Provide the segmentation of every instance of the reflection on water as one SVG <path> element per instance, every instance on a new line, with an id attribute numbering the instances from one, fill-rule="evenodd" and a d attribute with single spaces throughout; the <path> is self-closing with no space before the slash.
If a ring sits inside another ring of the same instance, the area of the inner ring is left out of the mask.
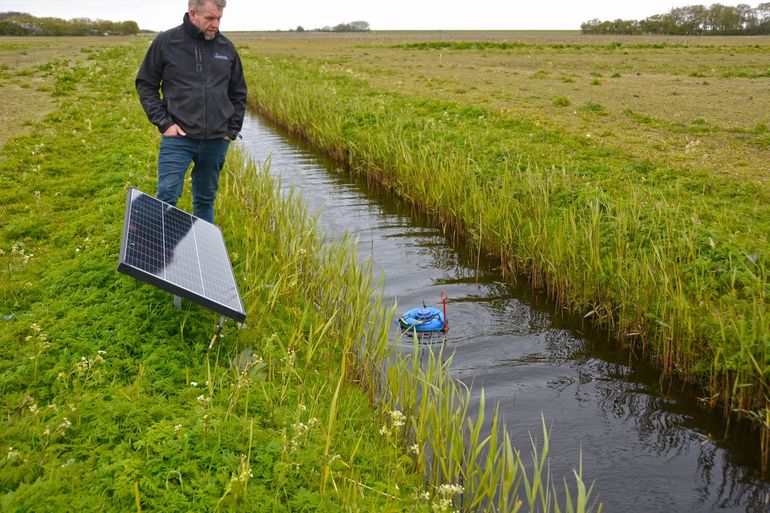
<path id="1" fill-rule="evenodd" d="M 569 476 L 582 455 L 586 481 L 596 480 L 596 488 L 606 512 L 641 512 L 768 511 L 770 485 L 759 477 L 756 444 L 752 437 L 733 434 L 728 441 L 722 437 L 725 427 L 720 419 L 699 409 L 690 392 L 675 384 L 661 384 L 656 374 L 642 366 L 628 366 L 629 356 L 576 320 L 554 315 L 553 306 L 533 292 L 505 286 L 491 262 L 480 262 L 463 247 L 452 247 L 441 231 L 397 202 L 367 190 L 361 183 L 336 173 L 329 162 L 253 117 L 247 117 L 243 132 L 243 145 L 257 161 L 271 157 L 272 173 L 281 176 L 282 188 L 296 187 L 311 211 L 318 214 L 318 227 L 332 241 L 348 231 L 359 238 L 359 255 L 373 258 L 375 274 L 385 274 L 385 295 L 397 301 L 402 312 L 424 303 L 439 308 L 441 291 L 449 294 L 447 346 L 454 352 L 453 376 L 473 386 L 474 399 L 483 385 L 488 405 L 498 403 L 514 443 L 526 451 L 530 433 L 538 434 L 541 411 L 551 428 L 551 466 L 555 476 Z"/>

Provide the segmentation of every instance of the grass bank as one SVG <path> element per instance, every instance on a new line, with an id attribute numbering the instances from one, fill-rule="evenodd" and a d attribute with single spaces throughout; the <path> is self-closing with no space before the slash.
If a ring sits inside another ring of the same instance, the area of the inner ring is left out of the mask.
<path id="1" fill-rule="evenodd" d="M 622 341 L 657 361 L 664 371 L 704 385 L 704 402 L 722 408 L 725 415 L 752 418 L 762 427 L 763 453 L 770 451 L 770 416 L 767 381 L 770 374 L 770 329 L 767 260 L 770 248 L 770 191 L 764 170 L 739 172 L 740 162 L 728 172 L 717 172 L 699 159 L 683 160 L 686 153 L 667 152 L 624 138 L 615 145 L 608 135 L 598 139 L 591 134 L 625 130 L 600 102 L 588 102 L 579 116 L 593 128 L 586 134 L 556 117 L 550 121 L 514 105 L 507 109 L 494 108 L 476 97 L 440 99 L 431 83 L 450 61 L 461 61 L 474 70 L 453 79 L 475 85 L 484 72 L 514 54 L 586 61 L 611 54 L 630 67 L 630 52 L 653 61 L 662 49 L 695 66 L 704 55 L 746 54 L 767 56 L 767 47 L 747 48 L 644 44 L 607 46 L 571 44 L 465 45 L 455 42 L 405 44 L 337 41 L 319 49 L 295 38 L 281 50 L 275 42 L 243 40 L 252 103 L 268 115 L 344 163 L 432 213 L 450 229 L 494 256 L 513 280 L 524 273 L 567 308 L 611 330 Z M 730 136 L 735 147 L 752 149 L 758 132 L 747 129 L 748 137 Z M 676 126 L 660 122 L 655 131 L 674 138 Z M 567 98 L 552 105 L 556 110 L 573 102 Z M 632 117 L 635 123 L 646 123 L 652 116 Z M 755 65 L 745 59 L 743 72 Z M 422 80 L 400 80 L 409 74 Z M 521 80 L 539 80 L 549 73 Z M 381 73 L 372 71 L 373 60 Z"/>
<path id="2" fill-rule="evenodd" d="M 51 64 L 57 106 L 32 135 L 13 139 L 4 147 L 0 192 L 1 332 L 0 386 L 3 416 L 0 438 L 0 502 L 4 511 L 189 510 L 405 510 L 424 485 L 407 458 L 378 434 L 381 423 L 364 388 L 342 379 L 347 347 L 377 325 L 360 310 L 372 308 L 367 271 L 349 264 L 348 247 L 319 255 L 311 222 L 296 201 L 280 201 L 264 171 L 260 182 L 233 180 L 234 173 L 253 170 L 234 154 L 219 210 L 249 312 L 249 325 L 238 330 L 231 322 L 212 349 L 208 350 L 217 316 L 192 304 L 175 311 L 167 294 L 115 272 L 127 185 L 153 191 L 157 137 L 138 106 L 129 69 L 136 69 L 144 46 L 131 45 L 95 52 L 87 63 L 76 65 L 67 59 L 67 49 Z M 303 272 L 302 265 L 327 273 L 342 269 L 325 289 L 329 304 L 307 290 L 317 274 Z M 332 301 L 343 301 L 353 318 L 342 327 L 328 323 Z M 248 213 L 238 198 L 247 195 L 260 200 L 261 211 Z"/>
<path id="3" fill-rule="evenodd" d="M 205 510 L 256 511 L 385 511 L 514 510 L 526 503 L 532 511 L 553 511 L 566 483 L 554 481 L 547 471 L 548 445 L 545 429 L 529 460 L 512 447 L 502 427 L 484 435 L 475 422 L 467 422 L 467 396 L 448 378 L 447 363 L 434 355 L 425 369 L 416 358 L 395 359 L 386 381 L 380 379 L 392 313 L 380 303 L 368 269 L 357 264 L 352 241 L 324 247 L 300 201 L 281 197 L 267 172 L 233 150 L 224 174 L 217 209 L 249 317 L 245 326 L 226 325 L 223 336 L 211 342 L 218 316 L 191 303 L 176 311 L 168 294 L 116 272 L 126 188 L 154 191 L 157 134 L 147 123 L 133 91 L 133 74 L 146 48 L 142 41 L 89 50 L 74 58 L 64 39 L 50 41 L 58 53 L 34 69 L 49 81 L 54 107 L 41 123 L 31 123 L 31 135 L 13 138 L 3 147 L 0 168 L 0 382 L 0 501 L 3 511 Z M 586 507 L 592 500 L 578 469 L 567 511 Z"/>

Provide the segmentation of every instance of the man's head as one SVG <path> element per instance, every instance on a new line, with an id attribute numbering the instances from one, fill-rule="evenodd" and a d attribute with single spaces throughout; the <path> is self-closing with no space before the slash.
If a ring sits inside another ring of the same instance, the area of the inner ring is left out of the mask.
<path id="1" fill-rule="evenodd" d="M 188 0 L 188 12 L 190 20 L 204 35 L 206 39 L 213 39 L 218 31 L 221 17 L 222 17 L 224 7 L 226 6 L 226 0 Z"/>

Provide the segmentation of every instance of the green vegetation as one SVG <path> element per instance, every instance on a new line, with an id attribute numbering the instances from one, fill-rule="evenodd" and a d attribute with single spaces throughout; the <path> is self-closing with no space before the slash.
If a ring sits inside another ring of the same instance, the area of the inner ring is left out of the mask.
<path id="1" fill-rule="evenodd" d="M 107 20 L 93 20 L 86 18 L 77 18 L 69 20 L 49 17 L 39 18 L 26 13 L 12 12 L 2 12 L 0 16 L 0 36 L 72 36 L 135 35 L 139 33 L 139 28 L 137 23 L 133 21 L 114 22 Z"/>
<path id="2" fill-rule="evenodd" d="M 327 303 L 319 309 L 304 280 L 316 278 L 296 265 L 328 270 L 316 255 L 314 235 L 296 202 L 280 202 L 263 172 L 259 183 L 243 191 L 258 199 L 263 211 L 250 213 L 228 197 L 236 192 L 226 187 L 224 224 L 249 309 L 249 326 L 237 330 L 231 324 L 209 349 L 216 316 L 193 305 L 175 311 L 168 295 L 115 272 L 126 185 L 152 191 L 156 138 L 137 106 L 130 70 L 138 65 L 141 47 L 105 50 L 86 65 L 69 67 L 63 59 L 55 88 L 66 92 L 46 119 L 49 135 L 16 138 L 5 146 L 0 189 L 2 268 L 1 322 L 3 427 L 0 431 L 2 507 L 3 511 L 125 510 L 144 508 L 157 510 L 341 509 L 343 503 L 372 511 L 407 502 L 422 483 L 398 451 L 376 436 L 380 424 L 363 389 L 344 384 L 335 395 L 339 421 L 330 429 L 330 382 L 337 384 L 346 336 L 327 323 Z M 329 296 L 360 308 L 370 306 L 366 275 L 355 266 L 339 265 Z M 336 455 L 327 481 L 338 483 L 339 491 L 320 494 L 321 468 Z M 350 321 L 343 328 L 358 341 L 362 326 Z M 326 253 L 327 260 L 347 260 L 344 250 Z M 268 231 L 275 218 L 287 222 Z M 372 491 L 361 495 L 358 484 Z"/>
<path id="3" fill-rule="evenodd" d="M 146 46 L 141 42 L 87 51 L 88 59 L 80 63 L 68 45 L 58 46 L 59 57 L 44 61 L 56 105 L 31 132 L 5 143 L 0 164 L 0 377 L 0 505 L 3 511 L 224 511 L 473 511 L 514 510 L 526 503 L 531 511 L 587 511 L 593 500 L 577 468 L 571 486 L 554 480 L 548 471 L 548 434 L 545 425 L 529 461 L 513 448 L 494 411 L 492 432 L 480 431 L 486 408 L 468 421 L 468 395 L 448 375 L 450 360 L 430 352 L 425 356 L 387 354 L 392 312 L 382 305 L 368 268 L 357 264 L 352 240 L 324 247 L 302 204 L 292 196 L 282 198 L 266 169 L 233 152 L 222 180 L 217 209 L 248 313 L 247 325 L 227 324 L 221 337 L 212 337 L 218 316 L 191 303 L 176 311 L 168 294 L 115 272 L 127 186 L 154 190 L 157 133 L 146 121 L 133 91 L 133 76 Z M 389 357 L 388 380 L 381 380 L 384 358 Z"/>
<path id="4" fill-rule="evenodd" d="M 657 14 L 640 21 L 617 19 L 613 21 L 601 21 L 595 18 L 580 25 L 583 34 L 665 34 L 688 35 L 754 35 L 770 33 L 770 3 L 760 3 L 753 9 L 747 4 L 732 6 L 715 3 L 707 7 L 700 5 L 693 5 L 673 8 L 666 14 Z"/>
<path id="5" fill-rule="evenodd" d="M 317 31 L 330 32 L 368 32 L 371 30 L 368 22 L 364 21 L 354 21 L 347 23 L 340 23 L 332 27 L 326 26 L 322 28 L 316 29 Z"/>
<path id="6" fill-rule="evenodd" d="M 604 64 L 592 49 L 565 48 L 563 54 L 548 46 L 504 50 L 499 59 L 479 59 L 487 47 L 426 47 L 424 58 L 409 47 L 333 46 L 309 48 L 296 39 L 290 49 L 244 39 L 242 45 L 253 98 L 260 110 L 362 174 L 366 174 L 438 218 L 447 227 L 497 258 L 512 280 L 524 272 L 536 286 L 542 286 L 565 307 L 611 330 L 619 340 L 657 361 L 664 371 L 704 385 L 705 404 L 721 405 L 726 415 L 746 416 L 760 422 L 764 455 L 770 451 L 768 378 L 770 374 L 770 324 L 767 301 L 770 291 L 766 256 L 770 253 L 770 194 L 764 162 L 750 157 L 763 132 L 757 132 L 755 109 L 736 121 L 740 102 L 725 98 L 724 120 L 731 119 L 730 129 L 717 118 L 694 115 L 687 124 L 690 103 L 704 100 L 671 93 L 661 105 L 651 101 L 619 112 L 617 94 L 603 90 L 624 83 L 626 73 L 601 86 L 602 104 L 584 95 L 581 112 L 531 94 L 520 105 L 510 101 L 517 96 L 500 92 L 532 88 L 519 82 L 532 73 L 513 73 L 527 67 L 536 71 L 546 58 L 555 72 L 566 68 L 589 81 Z M 608 70 L 640 67 L 621 92 L 637 91 L 639 76 L 653 66 L 664 84 L 682 70 L 645 60 L 656 47 L 610 58 Z M 716 63 L 708 49 L 666 48 L 676 65 L 695 66 L 704 61 Z M 587 96 L 597 89 L 564 83 L 557 72 L 538 77 L 538 88 L 568 88 Z M 454 97 L 427 84 L 451 75 L 451 88 L 479 92 Z M 719 85 L 720 93 L 735 85 L 734 79 Z M 677 140 L 681 150 L 672 150 L 666 143 Z M 743 91 L 764 87 L 752 81 Z M 754 66 L 740 59 L 736 66 Z"/>

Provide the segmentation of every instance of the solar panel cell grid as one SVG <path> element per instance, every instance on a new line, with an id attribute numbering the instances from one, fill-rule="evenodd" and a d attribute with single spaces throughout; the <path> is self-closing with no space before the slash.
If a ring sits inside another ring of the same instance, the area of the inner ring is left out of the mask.
<path id="1" fill-rule="evenodd" d="M 133 188 L 128 191 L 125 218 L 118 271 L 127 274 L 242 322 L 246 317 L 221 231 L 216 226 Z"/>

